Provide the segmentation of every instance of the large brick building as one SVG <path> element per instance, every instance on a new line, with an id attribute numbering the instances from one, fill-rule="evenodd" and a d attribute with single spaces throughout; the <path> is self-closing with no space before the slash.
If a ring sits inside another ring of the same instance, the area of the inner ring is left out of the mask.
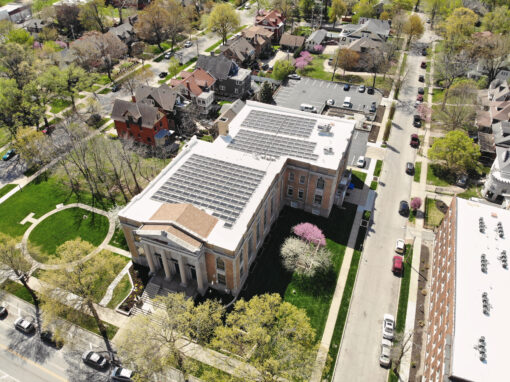
<path id="1" fill-rule="evenodd" d="M 510 211 L 482 203 L 455 198 L 452 203 L 436 235 L 432 265 L 429 318 L 425 346 L 425 357 L 423 381 L 429 382 L 456 381 L 508 381 L 508 354 L 505 349 L 510 340 L 510 335 L 506 328 L 510 320 L 510 307 L 508 296 L 510 289 L 510 275 L 507 264 L 507 252 L 510 248 L 506 234 L 510 234 Z"/>
<path id="2" fill-rule="evenodd" d="M 344 174 L 355 121 L 319 115 L 249 101 L 228 120 L 228 126 L 221 129 L 222 134 L 212 143 L 192 139 L 172 162 L 137 196 L 120 212 L 119 216 L 134 262 L 149 267 L 152 273 L 162 275 L 169 282 L 176 281 L 190 293 L 204 293 L 209 286 L 235 295 L 239 293 L 257 253 L 284 205 L 288 205 L 322 216 L 328 216 L 333 206 L 342 204 L 348 182 Z"/>

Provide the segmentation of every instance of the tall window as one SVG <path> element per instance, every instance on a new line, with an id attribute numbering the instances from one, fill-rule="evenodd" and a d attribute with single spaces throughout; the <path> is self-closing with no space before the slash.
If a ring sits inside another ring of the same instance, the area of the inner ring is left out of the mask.
<path id="1" fill-rule="evenodd" d="M 319 205 L 323 204 L 322 203 L 322 195 L 315 195 L 314 198 L 314 204 Z"/>
<path id="2" fill-rule="evenodd" d="M 317 184 L 316 188 L 319 189 L 324 189 L 324 179 L 322 178 L 318 178 L 317 183 Z"/>
<path id="3" fill-rule="evenodd" d="M 217 276 L 217 280 L 219 284 L 226 285 L 226 280 L 225 275 L 221 274 L 218 274 Z"/>
<path id="4" fill-rule="evenodd" d="M 306 183 L 305 182 L 305 176 L 303 175 L 301 175 L 299 179 L 299 183 L 302 184 Z"/>
<path id="5" fill-rule="evenodd" d="M 241 249 L 240 256 L 240 278 L 242 278 L 244 274 L 244 254 L 242 250 Z"/>
<path id="6" fill-rule="evenodd" d="M 289 172 L 289 181 L 294 182 L 294 174 L 293 172 Z"/>
<path id="7" fill-rule="evenodd" d="M 216 265 L 217 269 L 221 270 L 225 270 L 225 264 L 223 260 L 219 257 L 217 257 L 216 260 Z"/>
<path id="8" fill-rule="evenodd" d="M 299 189 L 298 192 L 298 197 L 299 199 L 303 199 L 304 195 L 304 191 L 303 189 Z"/>
<path id="9" fill-rule="evenodd" d="M 291 187 L 289 186 L 287 191 L 287 195 L 289 196 L 293 196 L 293 187 Z"/>

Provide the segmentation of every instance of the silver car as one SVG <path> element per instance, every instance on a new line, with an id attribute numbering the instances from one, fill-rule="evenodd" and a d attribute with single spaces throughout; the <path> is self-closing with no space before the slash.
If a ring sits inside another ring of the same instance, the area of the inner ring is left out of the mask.
<path id="1" fill-rule="evenodd" d="M 390 340 L 383 339 L 381 345 L 381 350 L 379 360 L 380 366 L 387 368 L 391 365 L 391 348 L 392 344 Z"/>

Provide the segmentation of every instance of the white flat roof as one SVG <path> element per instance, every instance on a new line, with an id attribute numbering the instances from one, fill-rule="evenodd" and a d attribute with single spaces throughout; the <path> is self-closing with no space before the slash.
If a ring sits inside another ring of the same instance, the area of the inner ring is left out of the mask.
<path id="1" fill-rule="evenodd" d="M 469 381 L 501 381 L 508 380 L 508 345 L 510 341 L 510 331 L 508 327 L 510 320 L 510 270 L 502 268 L 502 262 L 498 258 L 504 249 L 510 257 L 510 211 L 489 205 L 457 198 L 456 260 L 455 299 L 455 322 L 452 349 L 451 375 Z M 487 358 L 483 363 L 479 358 L 480 352 L 474 348 L 481 336 L 485 337 Z M 487 293 L 490 306 L 489 316 L 483 313 L 482 293 Z M 481 271 L 481 254 L 485 254 L 488 262 L 487 273 Z M 497 231 L 497 222 L 501 222 L 505 236 L 501 239 Z M 486 228 L 484 234 L 479 231 L 479 217 L 483 218 Z"/>
<path id="2" fill-rule="evenodd" d="M 240 150 L 231 149 L 228 145 L 239 131 L 241 123 L 250 111 L 260 111 L 266 114 L 287 115 L 297 117 L 301 116 L 313 120 L 313 127 L 310 137 L 304 141 L 316 143 L 317 159 L 311 160 L 297 159 L 315 164 L 319 166 L 336 170 L 348 145 L 356 121 L 318 115 L 249 101 L 229 125 L 230 136 L 224 137 L 220 136 L 212 143 L 198 140 L 194 137 L 160 174 L 120 212 L 120 216 L 140 222 L 147 222 L 164 202 L 155 199 L 154 195 L 163 187 L 172 191 L 167 182 L 178 177 L 186 166 L 186 162 L 192 163 L 197 158 L 209 158 L 230 164 L 242 166 L 258 174 L 264 172 L 256 186 L 231 226 L 225 225 L 221 217 L 207 238 L 208 243 L 234 252 L 248 227 L 249 223 L 261 201 L 269 189 L 275 177 L 281 170 L 288 157 L 284 156 L 267 158 Z M 331 135 L 319 135 L 318 126 L 326 122 L 332 124 Z M 333 147 L 333 154 L 325 154 L 323 148 L 327 146 Z M 274 134 L 272 135 L 286 138 L 291 136 Z M 206 212 L 212 214 L 213 211 L 205 209 Z M 196 207 L 204 209 L 199 205 L 193 203 Z M 180 170 L 179 174 L 174 176 Z"/>

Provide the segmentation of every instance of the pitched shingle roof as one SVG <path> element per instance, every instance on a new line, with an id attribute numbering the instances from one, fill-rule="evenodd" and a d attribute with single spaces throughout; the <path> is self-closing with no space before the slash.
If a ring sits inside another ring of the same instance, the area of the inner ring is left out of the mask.
<path id="1" fill-rule="evenodd" d="M 139 102 L 150 104 L 150 100 L 153 100 L 157 106 L 166 111 L 173 111 L 175 106 L 177 95 L 176 90 L 171 89 L 168 85 L 164 84 L 158 88 L 144 85 L 138 87 L 135 92 L 135 99 Z"/>
<path id="2" fill-rule="evenodd" d="M 314 44 L 316 45 L 321 44 L 326 37 L 327 35 L 327 31 L 323 29 L 319 29 L 319 30 L 314 31 L 306 40 L 307 43 Z"/>
<path id="3" fill-rule="evenodd" d="M 141 120 L 142 127 L 151 128 L 164 116 L 156 107 L 139 102 L 135 103 L 119 99 L 116 99 L 113 106 L 112 115 L 112 119 L 118 121 L 126 121 L 130 116 L 135 121 Z"/>
<path id="4" fill-rule="evenodd" d="M 294 47 L 299 47 L 303 45 L 305 41 L 305 37 L 303 36 L 298 36 L 292 35 L 288 33 L 284 33 L 281 38 L 280 41 L 280 45 L 282 45 Z"/>
<path id="5" fill-rule="evenodd" d="M 216 80 L 209 73 L 202 69 L 198 68 L 191 73 L 187 72 L 182 72 L 178 75 L 184 78 L 182 80 L 172 79 L 170 83 L 171 86 L 179 86 L 186 89 L 195 96 L 199 96 L 203 92 L 205 87 L 211 88 L 214 84 Z"/>
<path id="6" fill-rule="evenodd" d="M 363 37 L 355 40 L 350 43 L 347 48 L 354 51 L 359 52 L 361 52 L 363 48 L 364 49 L 377 49 L 382 47 L 382 43 L 378 41 L 375 41 L 367 37 Z"/>
<path id="7" fill-rule="evenodd" d="M 276 27 L 283 23 L 283 18 L 281 13 L 275 10 L 270 10 L 272 11 L 261 11 L 259 15 L 256 16 L 256 24 L 261 25 Z M 265 20 L 268 23 L 264 23 Z"/>
<path id="8" fill-rule="evenodd" d="M 221 47 L 221 52 L 230 51 L 239 61 L 244 61 L 254 55 L 255 50 L 253 46 L 244 37 L 240 37 L 233 40 L 231 40 L 228 44 Z"/>
<path id="9" fill-rule="evenodd" d="M 205 70 L 217 80 L 224 80 L 228 78 L 231 68 L 234 63 L 226 57 L 222 55 L 215 56 L 211 56 L 199 55 L 196 65 L 196 67 Z"/>

